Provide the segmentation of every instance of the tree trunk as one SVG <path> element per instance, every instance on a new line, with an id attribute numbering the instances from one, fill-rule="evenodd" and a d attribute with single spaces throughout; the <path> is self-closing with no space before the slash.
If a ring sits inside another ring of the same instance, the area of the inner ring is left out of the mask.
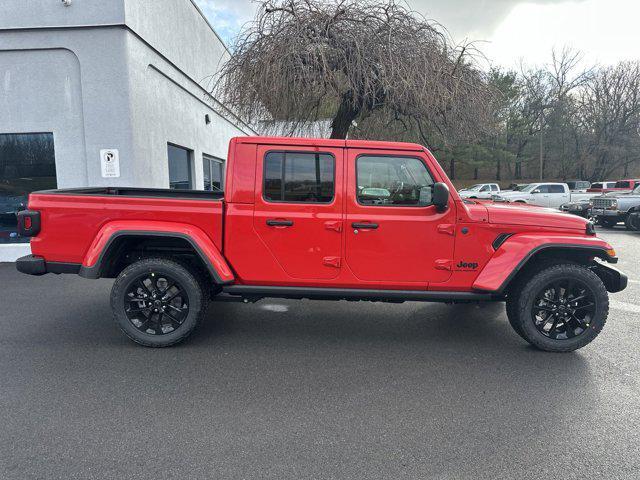
<path id="1" fill-rule="evenodd" d="M 501 160 L 499 157 L 496 162 L 496 181 L 501 181 Z"/>
<path id="2" fill-rule="evenodd" d="M 474 180 L 477 180 L 479 176 L 478 167 L 475 167 L 474 170 Z"/>
<path id="3" fill-rule="evenodd" d="M 341 102 L 334 118 L 333 118 L 331 126 L 332 130 L 330 138 L 335 139 L 346 139 L 353 122 L 357 117 L 359 113 L 358 109 L 353 106 L 353 94 L 349 92 L 342 96 Z"/>
<path id="4" fill-rule="evenodd" d="M 455 158 L 452 156 L 450 160 L 450 172 L 449 176 L 451 180 L 454 180 L 455 178 Z"/>

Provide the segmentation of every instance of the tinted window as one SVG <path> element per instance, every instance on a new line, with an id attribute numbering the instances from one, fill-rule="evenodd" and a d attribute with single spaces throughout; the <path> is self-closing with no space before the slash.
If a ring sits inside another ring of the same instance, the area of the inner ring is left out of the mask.
<path id="1" fill-rule="evenodd" d="M 357 159 L 357 190 L 358 202 L 364 205 L 397 206 L 427 206 L 432 204 L 432 192 L 434 182 L 425 165 L 419 159 L 407 157 L 388 157 L 362 156 Z"/>
<path id="2" fill-rule="evenodd" d="M 603 184 L 601 183 L 595 183 L 591 185 L 591 188 L 596 189 L 601 189 L 603 188 Z"/>
<path id="3" fill-rule="evenodd" d="M 631 183 L 627 181 L 619 181 L 615 183 L 615 188 L 628 189 L 632 188 L 631 187 Z"/>
<path id="4" fill-rule="evenodd" d="M 549 189 L 549 193 L 565 193 L 565 191 L 564 186 L 560 185 L 549 185 L 548 188 Z"/>
<path id="5" fill-rule="evenodd" d="M 192 189 L 191 168 L 190 162 L 191 156 L 191 151 L 184 148 L 172 145 L 168 145 L 169 179 L 169 189 Z"/>
<path id="6" fill-rule="evenodd" d="M 223 191 L 224 173 L 224 161 L 207 155 L 203 155 L 203 166 L 204 188 L 207 191 Z"/>
<path id="7" fill-rule="evenodd" d="M 55 163 L 54 140 L 52 132 L 30 134 L 0 134 L 0 243 L 28 242 L 30 240 L 19 238 L 17 232 L 17 213 L 26 208 L 29 193 L 39 190 L 56 189 L 57 185 Z"/>
<path id="8" fill-rule="evenodd" d="M 499 189 L 497 185 L 492 185 L 491 188 L 492 191 L 498 191 Z"/>
<path id="9" fill-rule="evenodd" d="M 333 156 L 327 154 L 295 152 L 271 152 L 266 155 L 264 163 L 264 199 L 271 201 L 280 201 L 298 203 L 330 203 L 334 196 L 334 174 L 335 164 Z"/>

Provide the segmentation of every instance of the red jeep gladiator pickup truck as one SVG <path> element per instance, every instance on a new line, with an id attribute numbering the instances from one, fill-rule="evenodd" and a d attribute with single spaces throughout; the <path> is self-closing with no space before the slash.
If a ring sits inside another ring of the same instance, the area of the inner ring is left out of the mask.
<path id="1" fill-rule="evenodd" d="M 143 345 L 161 348 L 184 340 L 200 321 L 210 300 L 256 301 L 266 297 L 331 300 L 466 302 L 505 301 L 508 320 L 519 335 L 538 348 L 550 351 L 571 351 L 590 343 L 603 328 L 608 314 L 608 292 L 618 292 L 626 287 L 626 276 L 608 265 L 618 260 L 612 246 L 595 236 L 593 225 L 582 218 L 549 210 L 461 199 L 433 155 L 421 145 L 382 142 L 253 137 L 241 137 L 230 141 L 224 192 L 107 187 L 42 191 L 30 195 L 28 209 L 19 214 L 20 234 L 31 237 L 32 255 L 17 260 L 17 270 L 28 274 L 75 273 L 87 278 L 115 278 L 110 301 L 116 321 L 127 336 Z"/>

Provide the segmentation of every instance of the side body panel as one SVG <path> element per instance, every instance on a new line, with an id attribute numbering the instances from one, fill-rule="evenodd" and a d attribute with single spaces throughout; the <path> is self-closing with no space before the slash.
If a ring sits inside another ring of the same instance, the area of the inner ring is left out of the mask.
<path id="1" fill-rule="evenodd" d="M 174 225 L 176 230 L 190 228 L 199 230 L 218 251 L 222 251 L 223 203 L 219 201 L 180 199 L 119 197 L 55 194 L 37 194 L 30 195 L 29 208 L 41 212 L 41 232 L 31 239 L 32 253 L 53 262 L 82 263 L 102 230 L 108 224 L 114 222 L 132 222 L 136 230 L 153 230 L 153 225 L 160 221 L 164 225 Z"/>

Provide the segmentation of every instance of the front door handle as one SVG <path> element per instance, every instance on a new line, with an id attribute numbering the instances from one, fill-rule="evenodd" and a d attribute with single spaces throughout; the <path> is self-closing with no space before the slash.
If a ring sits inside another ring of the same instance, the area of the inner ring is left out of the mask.
<path id="1" fill-rule="evenodd" d="M 268 226 L 283 227 L 288 227 L 293 226 L 294 222 L 290 220 L 281 220 L 269 219 L 265 221 Z"/>
<path id="2" fill-rule="evenodd" d="M 355 229 L 376 229 L 378 228 L 378 224 L 374 223 L 353 223 L 352 222 L 351 227 Z"/>

